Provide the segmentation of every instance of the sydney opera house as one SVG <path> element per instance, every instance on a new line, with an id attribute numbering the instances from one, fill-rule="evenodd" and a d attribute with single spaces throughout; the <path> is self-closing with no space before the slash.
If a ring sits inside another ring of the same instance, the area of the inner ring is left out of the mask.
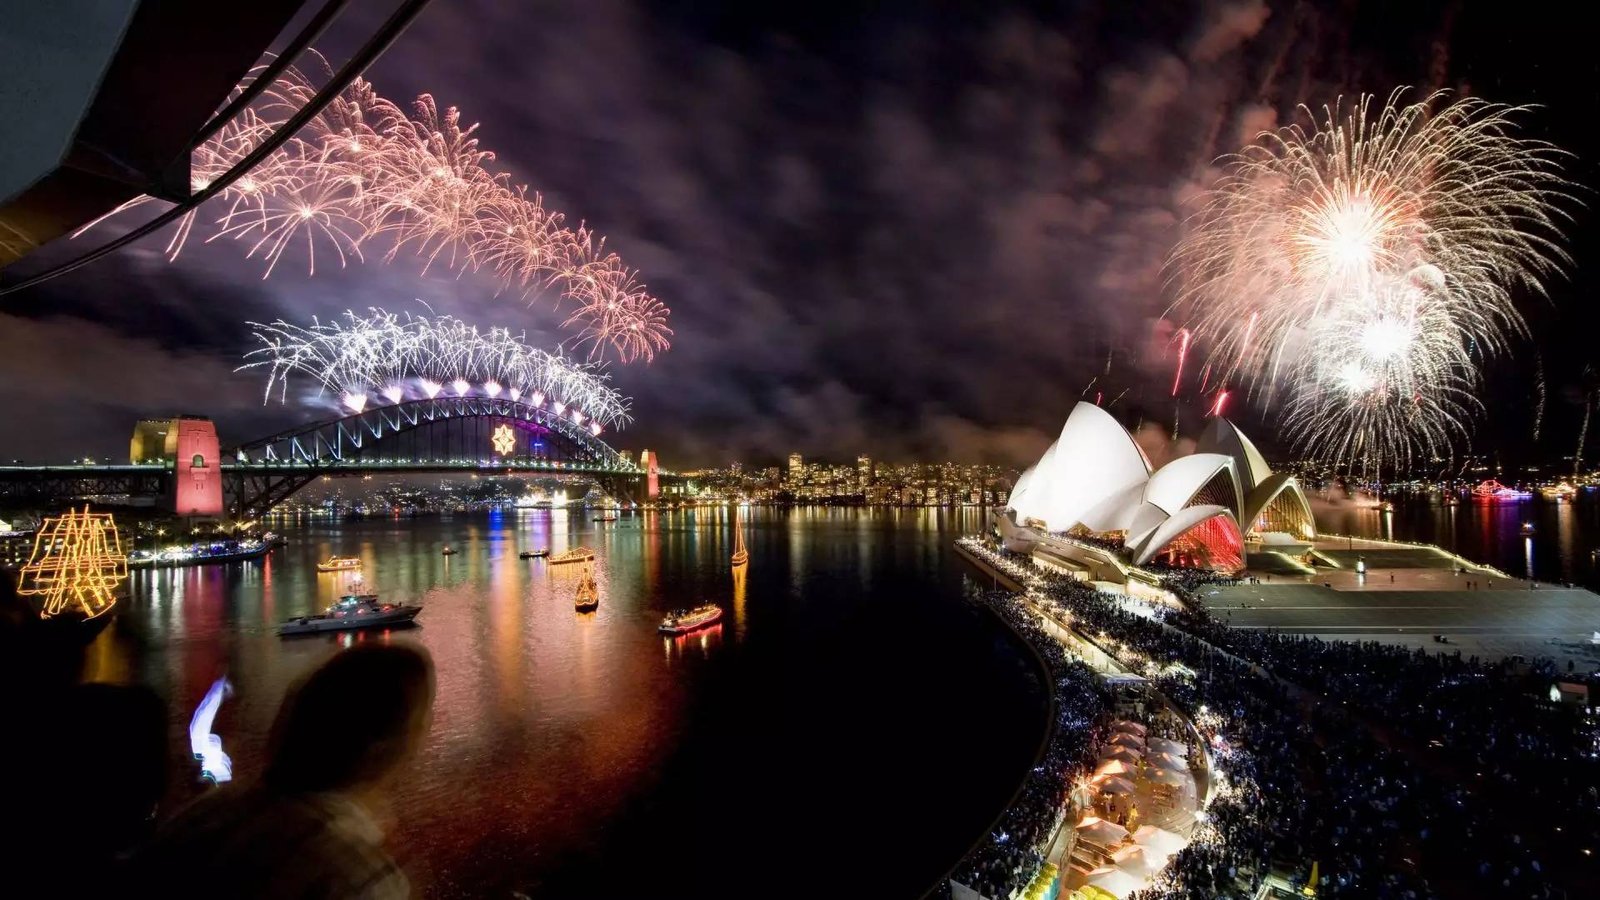
<path id="1" fill-rule="evenodd" d="M 1044 555 L 1067 568 L 1082 567 L 1100 551 L 1135 567 L 1157 562 L 1229 572 L 1241 570 L 1249 553 L 1269 552 L 1303 556 L 1316 533 L 1310 507 L 1295 477 L 1273 473 L 1254 444 L 1227 419 L 1213 419 L 1200 438 L 1195 452 L 1154 468 L 1132 435 L 1105 409 L 1080 402 L 1069 416 L 1057 440 L 1017 482 L 999 526 L 1008 549 Z"/>

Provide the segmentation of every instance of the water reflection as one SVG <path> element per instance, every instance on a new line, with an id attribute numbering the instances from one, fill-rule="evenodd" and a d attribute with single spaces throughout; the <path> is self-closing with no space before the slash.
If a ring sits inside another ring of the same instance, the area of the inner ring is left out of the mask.
<path id="1" fill-rule="evenodd" d="M 241 780 L 259 772 L 268 728 L 287 686 L 340 647 L 366 641 L 416 643 L 431 651 L 439 674 L 434 726 L 422 759 L 397 798 L 395 850 L 426 896 L 506 896 L 512 890 L 594 896 L 596 883 L 633 892 L 679 858 L 673 841 L 715 835 L 730 842 L 720 866 L 674 876 L 702 895 L 739 896 L 741 886 L 802 854 L 827 854 L 848 870 L 874 872 L 865 885 L 892 897 L 917 893 L 977 835 L 1008 796 L 1038 740 L 1038 697 L 1023 664 L 1004 657 L 999 629 L 960 600 L 961 565 L 947 550 L 956 533 L 981 527 L 978 512 L 753 509 L 745 521 L 750 564 L 730 571 L 732 515 L 729 509 L 626 514 L 601 524 L 578 511 L 525 510 L 493 517 L 345 522 L 305 517 L 271 523 L 292 542 L 257 564 L 138 572 L 123 614 L 85 656 L 87 678 L 149 684 L 168 699 L 174 755 L 168 809 L 200 791 L 187 750 L 188 715 L 224 674 L 236 688 L 213 722 Z M 273 627 L 287 618 L 319 612 L 349 588 L 350 573 L 317 574 L 314 564 L 333 555 L 356 556 L 366 585 L 387 600 L 421 605 L 420 628 L 280 640 Z M 594 613 L 577 613 L 572 603 L 583 568 L 517 558 L 523 549 L 580 547 L 592 546 L 601 602 Z M 666 611 L 707 602 L 721 603 L 729 613 L 719 625 L 677 638 L 656 633 Z M 829 835 L 840 821 L 871 819 L 884 836 L 874 844 L 842 849 Z M 983 741 L 949 741 L 953 720 Z M 750 837 L 725 836 L 730 821 Z"/>

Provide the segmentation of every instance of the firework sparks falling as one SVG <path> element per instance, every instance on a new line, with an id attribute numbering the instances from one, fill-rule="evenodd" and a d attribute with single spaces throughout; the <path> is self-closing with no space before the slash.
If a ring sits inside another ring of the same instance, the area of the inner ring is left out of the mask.
<path id="1" fill-rule="evenodd" d="M 499 328 L 482 331 L 454 317 L 398 315 L 375 307 L 364 316 L 348 310 L 341 319 L 302 326 L 280 320 L 270 324 L 250 323 L 261 346 L 248 354 L 244 368 L 267 368 L 266 396 L 286 399 L 291 375 L 309 376 L 323 393 L 337 398 L 344 409 L 358 413 L 380 398 L 392 403 L 440 396 L 507 395 L 515 401 L 541 408 L 549 398 L 555 413 L 602 428 L 624 427 L 631 420 L 628 400 L 610 386 L 602 367 L 527 346 L 523 335 Z"/>
<path id="2" fill-rule="evenodd" d="M 1480 406 L 1474 396 L 1482 358 L 1502 351 L 1525 330 L 1511 293 L 1520 288 L 1543 294 L 1541 280 L 1568 262 L 1557 242 L 1571 194 L 1559 171 L 1563 153 L 1547 143 L 1514 136 L 1514 120 L 1526 110 L 1470 99 L 1450 102 L 1440 93 L 1406 105 L 1401 90 L 1380 104 L 1371 95 L 1315 113 L 1302 107 L 1306 121 L 1265 134 L 1227 163 L 1170 261 L 1182 286 L 1177 302 L 1212 359 L 1227 361 L 1221 370 L 1258 389 L 1283 388 L 1282 415 L 1298 448 L 1343 463 L 1406 465 L 1416 454 L 1447 452 Z"/>
<path id="3" fill-rule="evenodd" d="M 624 362 L 649 361 L 670 347 L 669 309 L 646 291 L 637 274 L 604 248 L 604 240 L 581 226 L 568 229 L 561 214 L 546 209 L 541 197 L 489 168 L 496 155 L 478 144 L 477 124 L 464 124 L 456 107 L 441 108 L 431 94 L 418 97 L 409 114 L 358 78 L 303 130 L 209 204 L 181 218 L 165 251 L 175 261 L 192 233 L 209 230 L 206 242 L 229 238 L 247 243 L 247 257 L 263 259 L 265 279 L 286 256 L 303 254 L 308 271 L 314 275 L 318 256 L 344 264 L 365 259 L 363 246 L 378 241 L 383 261 L 416 258 L 423 273 L 440 266 L 460 273 L 484 269 L 526 297 L 547 292 L 558 304 L 572 301 L 578 308 L 567 317 L 593 361 L 609 353 Z M 191 155 L 191 186 L 202 190 L 258 146 L 318 92 L 311 79 L 292 65 L 252 104 Z M 153 198 L 139 196 L 77 232 L 145 204 Z"/>
<path id="4" fill-rule="evenodd" d="M 1178 335 L 1179 345 L 1177 364 L 1171 395 L 1175 397 L 1178 392 L 1182 377 L 1190 342 L 1191 333 L 1187 328 L 1179 329 Z"/>

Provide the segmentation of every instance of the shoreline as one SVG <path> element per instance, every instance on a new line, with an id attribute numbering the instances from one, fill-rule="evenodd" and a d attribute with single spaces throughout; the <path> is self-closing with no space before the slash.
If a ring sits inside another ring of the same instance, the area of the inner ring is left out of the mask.
<path id="1" fill-rule="evenodd" d="M 958 869 L 984 845 L 988 837 L 1000 824 L 1008 812 L 1016 805 L 1026 786 L 1029 774 L 1042 762 L 1057 729 L 1057 692 L 1049 667 L 1038 648 L 990 605 L 982 603 L 985 613 L 1001 624 L 1017 643 L 1026 650 L 1046 691 L 1045 726 L 1028 766 L 1019 778 L 1011 795 L 969 845 L 933 883 L 918 896 L 925 898 L 947 897 L 952 879 Z M 1020 585 L 992 569 L 982 567 L 988 572 L 1020 591 Z M 979 563 L 978 559 L 958 544 L 958 551 L 968 562 Z"/>

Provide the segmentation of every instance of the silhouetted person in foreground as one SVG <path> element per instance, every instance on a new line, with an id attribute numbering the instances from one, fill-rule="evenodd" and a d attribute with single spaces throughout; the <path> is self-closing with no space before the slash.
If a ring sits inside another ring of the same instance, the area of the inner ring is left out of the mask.
<path id="1" fill-rule="evenodd" d="M 421 650 L 403 646 L 361 645 L 335 655 L 290 692 L 274 723 L 265 770 L 257 783 L 229 785 L 199 799 L 162 828 L 135 865 L 143 896 L 174 898 L 409 898 L 409 881 L 384 848 L 382 820 L 393 784 L 422 746 L 431 723 L 435 679 L 430 658 Z"/>

